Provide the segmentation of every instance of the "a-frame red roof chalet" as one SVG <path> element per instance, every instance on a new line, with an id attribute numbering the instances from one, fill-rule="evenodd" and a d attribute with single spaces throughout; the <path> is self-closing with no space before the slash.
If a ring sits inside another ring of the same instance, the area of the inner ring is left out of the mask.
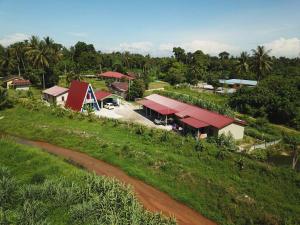
<path id="1" fill-rule="evenodd" d="M 83 112 L 89 108 L 95 111 L 99 111 L 100 109 L 92 87 L 89 83 L 73 80 L 70 87 L 68 97 L 65 106 L 75 111 Z"/>

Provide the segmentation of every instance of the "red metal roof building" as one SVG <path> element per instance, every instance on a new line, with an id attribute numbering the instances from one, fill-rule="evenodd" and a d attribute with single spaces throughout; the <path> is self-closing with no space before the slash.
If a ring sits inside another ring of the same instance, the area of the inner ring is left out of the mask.
<path id="1" fill-rule="evenodd" d="M 101 101 L 108 97 L 112 95 L 112 93 L 105 91 L 103 91 L 99 90 L 101 91 L 96 91 L 95 94 L 97 101 Z"/>
<path id="2" fill-rule="evenodd" d="M 66 104 L 66 107 L 71 109 L 75 111 L 79 111 L 81 112 L 86 110 L 86 107 L 89 107 L 96 111 L 100 110 L 98 103 L 91 85 L 89 83 L 77 81 L 78 80 L 73 80 L 70 87 Z"/>
<path id="3" fill-rule="evenodd" d="M 181 102 L 167 97 L 156 94 L 153 94 L 146 97 L 138 102 L 146 108 L 150 109 L 162 115 L 167 116 L 172 115 L 179 119 L 182 123 L 186 125 L 197 129 L 202 128 L 209 127 L 213 128 L 213 132 L 222 133 L 229 132 L 229 131 L 235 135 L 236 139 L 240 139 L 241 136 L 243 136 L 244 128 L 242 122 L 234 119 L 227 116 L 223 115 L 192 105 Z"/>
<path id="4" fill-rule="evenodd" d="M 122 79 L 133 80 L 134 78 L 130 76 L 125 75 L 121 73 L 112 71 L 109 71 L 105 72 L 99 75 L 101 77 L 106 78 L 110 78 L 120 80 Z"/>

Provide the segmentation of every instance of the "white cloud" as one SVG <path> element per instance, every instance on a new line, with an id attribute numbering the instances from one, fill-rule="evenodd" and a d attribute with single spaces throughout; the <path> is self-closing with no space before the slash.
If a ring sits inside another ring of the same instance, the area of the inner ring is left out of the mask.
<path id="1" fill-rule="evenodd" d="M 141 42 L 137 42 L 129 43 L 125 42 L 120 44 L 118 47 L 113 49 L 115 51 L 128 51 L 134 53 L 146 54 L 150 53 L 153 49 L 153 43 L 147 41 L 143 41 Z"/>
<path id="2" fill-rule="evenodd" d="M 6 47 L 7 46 L 16 42 L 25 41 L 23 40 L 29 39 L 30 36 L 26 34 L 20 33 L 15 33 L 13 34 L 7 35 L 0 39 L 0 44 Z"/>
<path id="3" fill-rule="evenodd" d="M 66 33 L 72 36 L 79 37 L 86 37 L 89 35 L 87 33 L 83 32 L 68 32 Z"/>
<path id="4" fill-rule="evenodd" d="M 279 56 L 294 57 L 300 56 L 300 39 L 298 38 L 291 38 L 289 39 L 281 38 L 268 43 L 266 43 L 264 44 L 267 49 L 271 49 L 272 51 L 269 53 L 272 55 L 279 57 Z"/>

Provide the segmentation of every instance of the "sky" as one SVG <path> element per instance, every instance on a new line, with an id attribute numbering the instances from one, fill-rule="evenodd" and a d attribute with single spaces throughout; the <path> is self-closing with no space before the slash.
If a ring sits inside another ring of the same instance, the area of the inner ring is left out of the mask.
<path id="1" fill-rule="evenodd" d="M 53 0 L 49 1 L 33 0 L 0 0 L 0 44 L 7 46 L 12 43 L 26 39 L 33 35 L 37 35 L 41 37 L 49 36 L 57 42 L 69 47 L 75 45 L 78 40 L 94 44 L 96 49 L 104 52 L 119 51 L 127 51 L 156 56 L 164 56 L 171 55 L 173 46 L 179 46 L 191 52 L 201 50 L 207 54 L 216 55 L 222 51 L 227 51 L 234 55 L 238 55 L 242 51 L 250 51 L 258 45 L 265 45 L 268 49 L 272 49 L 271 54 L 277 56 L 300 57 L 300 0 L 182 0 L 72 0 Z"/>

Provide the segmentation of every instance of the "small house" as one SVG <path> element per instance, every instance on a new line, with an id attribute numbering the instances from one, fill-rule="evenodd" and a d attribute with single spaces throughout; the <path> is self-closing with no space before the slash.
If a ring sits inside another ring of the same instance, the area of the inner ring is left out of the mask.
<path id="1" fill-rule="evenodd" d="M 83 112 L 88 111 L 86 110 L 99 111 L 100 109 L 97 100 L 92 87 L 91 84 L 85 82 L 74 80 L 73 80 L 69 89 L 68 96 L 65 106 L 67 108 L 74 110 L 74 111 Z"/>
<path id="2" fill-rule="evenodd" d="M 30 85 L 31 87 L 31 82 L 29 80 L 21 79 L 14 79 L 12 82 L 11 87 L 12 87 L 16 90 L 25 90 L 25 91 L 29 90 Z"/>
<path id="3" fill-rule="evenodd" d="M 108 71 L 98 75 L 98 77 L 106 79 L 110 79 L 118 81 L 127 80 L 132 80 L 135 78 L 118 72 L 112 71 Z"/>
<path id="4" fill-rule="evenodd" d="M 43 91 L 43 99 L 48 102 L 52 104 L 60 105 L 64 106 L 68 96 L 68 93 L 69 89 L 67 88 L 62 87 L 58 86 L 54 86 L 50 88 Z"/>
<path id="5" fill-rule="evenodd" d="M 117 95 L 122 96 L 120 97 L 126 98 L 129 88 L 129 84 L 126 82 L 113 82 L 110 87 L 112 92 Z"/>

